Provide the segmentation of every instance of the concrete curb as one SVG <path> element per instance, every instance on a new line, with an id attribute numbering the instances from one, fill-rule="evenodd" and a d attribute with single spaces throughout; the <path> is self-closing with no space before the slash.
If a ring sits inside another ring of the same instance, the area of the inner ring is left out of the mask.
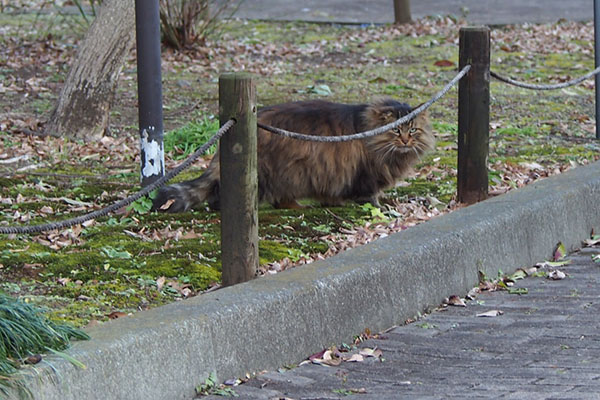
<path id="1" fill-rule="evenodd" d="M 579 246 L 581 240 L 588 237 L 593 228 L 600 228 L 600 163 L 594 163 L 452 213 L 326 260 L 118 320 L 89 331 L 94 340 L 77 343 L 69 353 L 88 367 L 83 371 L 60 359 L 52 359 L 52 368 L 44 368 L 29 384 L 36 399 L 57 400 L 80 399 L 192 399 L 195 386 L 203 381 L 215 370 L 220 380 L 251 372 L 298 362 L 308 355 L 332 344 L 348 341 L 366 327 L 378 331 L 399 323 L 440 302 L 451 294 L 463 294 L 477 283 L 477 271 L 482 270 L 492 277 L 501 269 L 506 272 L 550 258 L 554 245 L 561 241 L 570 249 Z"/>

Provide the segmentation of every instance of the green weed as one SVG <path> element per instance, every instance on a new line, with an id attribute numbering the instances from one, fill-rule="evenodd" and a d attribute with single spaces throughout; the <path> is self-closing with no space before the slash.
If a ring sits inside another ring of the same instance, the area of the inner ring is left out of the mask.
<path id="1" fill-rule="evenodd" d="M 164 148 L 166 153 L 169 153 L 170 157 L 176 160 L 185 159 L 199 148 L 210 139 L 219 128 L 219 121 L 211 115 L 209 115 L 189 123 L 177 129 L 167 133 L 164 138 Z M 207 154 L 213 154 L 216 150 L 216 144 L 207 149 Z"/>

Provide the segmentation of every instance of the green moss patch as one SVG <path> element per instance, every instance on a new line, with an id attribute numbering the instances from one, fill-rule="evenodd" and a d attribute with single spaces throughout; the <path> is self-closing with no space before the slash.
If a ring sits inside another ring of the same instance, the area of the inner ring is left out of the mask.
<path id="1" fill-rule="evenodd" d="M 461 23 L 443 19 L 427 19 L 406 27 L 365 27 L 281 22 L 233 21 L 224 25 L 220 37 L 211 39 L 209 46 L 180 54 L 165 53 L 163 77 L 167 160 L 170 167 L 204 142 L 216 127 L 215 116 L 218 112 L 218 72 L 244 69 L 256 75 L 257 101 L 261 106 L 290 101 L 319 98 L 342 102 L 365 102 L 383 95 L 416 105 L 427 100 L 455 75 L 458 61 L 456 39 Z M 212 287 L 220 282 L 220 215 L 205 210 L 171 215 L 129 209 L 99 220 L 96 224 L 68 231 L 0 238 L 0 290 L 36 304 L 47 305 L 53 318 L 68 320 L 82 326 L 93 320 L 106 320 L 118 313 L 130 313 L 185 298 Z M 125 66 L 111 116 L 111 134 L 104 145 L 42 140 L 12 132 L 7 125 L 0 137 L 1 153 L 10 154 L 25 145 L 35 149 L 26 164 L 0 167 L 0 223 L 25 224 L 65 219 L 111 203 L 135 191 L 138 187 L 137 138 L 137 99 L 134 63 Z M 278 210 L 263 204 L 259 211 L 259 257 L 262 264 L 327 252 L 332 242 L 343 238 L 342 232 L 381 218 L 392 218 L 394 203 L 410 202 L 443 209 L 455 200 L 457 145 L 457 89 L 453 89 L 428 110 L 438 141 L 435 151 L 423 157 L 415 168 L 415 175 L 388 192 L 382 210 L 349 202 L 345 206 L 326 208 L 307 200 L 302 210 Z M 530 173 L 522 163 L 536 164 L 549 171 L 596 160 L 600 149 L 593 137 L 594 91 L 589 84 L 538 95 L 491 80 L 490 183 L 518 187 Z M 517 79 L 541 83 L 561 81 L 593 66 L 588 24 L 571 25 L 578 34 L 565 35 L 549 54 L 522 47 L 535 38 L 527 26 L 494 30 L 492 49 L 493 68 Z M 5 93 L 0 100 L 0 112 L 22 114 L 36 119 L 47 113 L 57 98 L 56 82 L 63 82 L 68 69 L 66 60 L 75 53 L 72 44 L 81 36 L 58 23 L 48 30 L 61 49 L 60 63 L 36 67 L 36 77 L 46 90 L 30 92 L 25 102 L 22 92 Z M 0 60 L 25 60 L 30 49 L 43 49 L 48 36 L 38 36 L 25 26 L 33 26 L 30 16 L 0 15 L 0 22 L 10 30 L 10 40 L 0 38 L 6 51 L 0 51 Z M 29 69 L 7 64 L 0 69 L 0 79 L 5 87 L 20 82 Z M 177 177 L 176 181 L 195 178 L 206 163 L 199 163 Z M 565 29 L 559 23 L 546 30 Z M 570 51 L 574 47 L 587 51 Z M 42 14 L 39 21 L 48 22 Z"/>

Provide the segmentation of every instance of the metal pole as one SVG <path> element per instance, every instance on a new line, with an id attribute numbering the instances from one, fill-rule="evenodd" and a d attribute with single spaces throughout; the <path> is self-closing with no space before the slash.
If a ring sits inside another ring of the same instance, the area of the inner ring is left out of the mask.
<path id="1" fill-rule="evenodd" d="M 136 25 L 137 62 L 138 92 L 139 125 L 141 152 L 141 186 L 146 186 L 164 175 L 163 117 L 162 108 L 161 59 L 159 11 L 159 0 L 135 0 Z"/>
<path id="2" fill-rule="evenodd" d="M 600 66 L 600 0 L 594 0 L 594 35 L 595 63 L 595 67 Z M 595 106 L 596 128 L 596 138 L 600 140 L 600 78 L 597 73 L 595 76 Z"/>

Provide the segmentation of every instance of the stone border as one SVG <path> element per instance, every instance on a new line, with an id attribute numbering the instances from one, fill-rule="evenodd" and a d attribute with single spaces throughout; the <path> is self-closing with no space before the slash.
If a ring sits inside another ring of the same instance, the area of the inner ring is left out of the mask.
<path id="1" fill-rule="evenodd" d="M 36 399 L 52 400 L 117 399 L 192 399 L 196 385 L 202 382 L 215 370 L 220 380 L 298 362 L 308 355 L 330 345 L 350 341 L 366 327 L 375 332 L 397 324 L 441 302 L 443 298 L 453 294 L 463 295 L 478 282 L 478 269 L 493 277 L 499 269 L 506 272 L 550 258 L 553 248 L 560 241 L 572 250 L 595 229 L 600 232 L 600 161 L 533 184 L 529 186 L 434 219 L 428 222 L 325 260 L 120 319 L 90 330 L 92 341 L 76 343 L 69 353 L 88 367 L 83 371 L 61 359 L 51 358 L 51 368 L 38 368 L 39 374 L 29 382 Z"/>

